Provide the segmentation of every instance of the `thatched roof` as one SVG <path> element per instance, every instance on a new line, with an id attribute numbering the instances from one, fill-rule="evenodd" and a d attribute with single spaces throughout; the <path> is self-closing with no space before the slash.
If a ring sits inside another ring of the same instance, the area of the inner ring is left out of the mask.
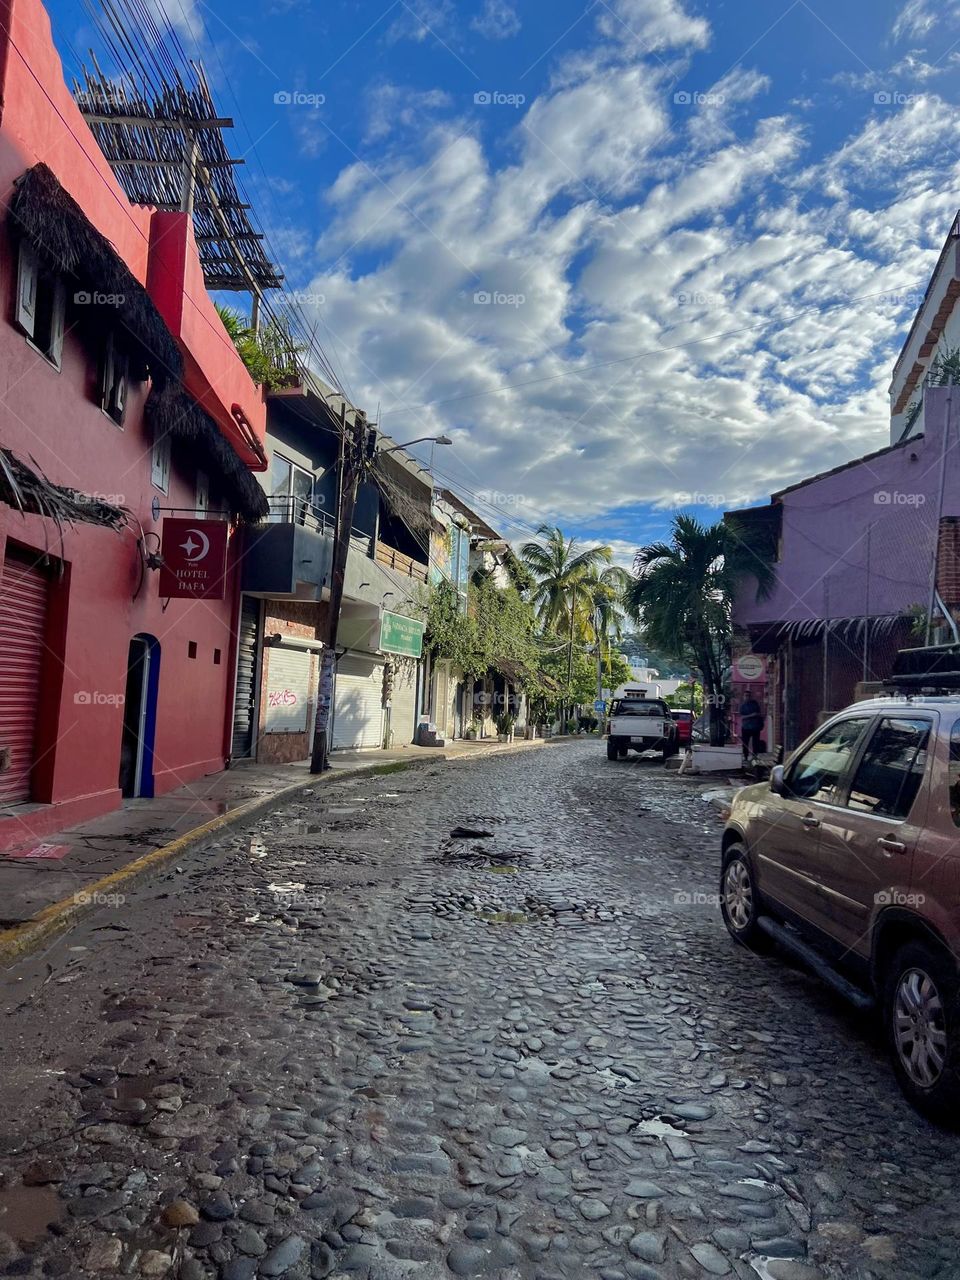
<path id="1" fill-rule="evenodd" d="M 16 234 L 26 237 L 40 258 L 48 267 L 72 278 L 78 287 L 91 293 L 112 294 L 124 300 L 111 310 L 138 348 L 154 384 L 181 378 L 183 365 L 179 349 L 145 288 L 138 282 L 108 239 L 99 232 L 45 164 L 38 163 L 24 173 L 17 183 L 9 207 L 9 219 Z"/>
<path id="2" fill-rule="evenodd" d="M 236 518 L 254 523 L 269 513 L 266 498 L 256 479 L 210 417 L 184 392 L 180 384 L 184 367 L 180 351 L 145 288 L 135 279 L 111 243 L 91 223 L 46 165 L 37 163 L 18 180 L 8 213 L 14 232 L 27 238 L 44 263 L 90 292 L 111 293 L 124 298 L 116 308 L 116 317 L 140 352 L 153 384 L 145 409 L 145 418 L 155 433 L 187 443 L 192 459 L 220 485 Z"/>
<path id="3" fill-rule="evenodd" d="M 193 461 L 214 480 L 219 482 L 229 503 L 233 517 L 248 523 L 256 523 L 270 512 L 265 493 L 252 474 L 223 435 L 215 422 L 183 391 L 171 385 L 164 388 L 153 388 L 145 404 L 145 418 L 157 437 L 169 436 L 185 445 Z"/>
<path id="4" fill-rule="evenodd" d="M 26 515 L 35 514 L 52 519 L 61 531 L 64 525 L 87 523 L 119 531 L 127 524 L 128 511 L 124 508 L 48 480 L 40 471 L 31 469 L 10 450 L 0 446 L 0 501 Z"/>

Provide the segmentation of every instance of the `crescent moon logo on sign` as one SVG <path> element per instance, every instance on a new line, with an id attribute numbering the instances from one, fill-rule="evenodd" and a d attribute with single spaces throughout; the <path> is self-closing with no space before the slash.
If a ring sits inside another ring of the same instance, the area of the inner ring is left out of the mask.
<path id="1" fill-rule="evenodd" d="M 189 563 L 197 563 L 206 557 L 210 548 L 210 542 L 208 536 L 200 529 L 187 529 L 188 538 L 180 547 L 186 552 L 186 558 Z M 199 542 L 194 541 L 194 535 L 199 538 Z"/>

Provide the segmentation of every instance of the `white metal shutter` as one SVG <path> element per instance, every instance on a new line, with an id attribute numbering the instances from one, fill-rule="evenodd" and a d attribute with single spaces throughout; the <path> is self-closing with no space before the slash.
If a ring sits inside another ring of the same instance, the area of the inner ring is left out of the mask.
<path id="1" fill-rule="evenodd" d="M 47 574 L 35 563 L 37 556 L 26 556 L 8 550 L 0 578 L 0 748 L 10 749 L 10 768 L 0 773 L 0 803 L 12 804 L 29 801 L 31 797 L 31 774 L 34 761 L 37 717 L 44 652 L 49 582 Z M 76 702 L 83 704 L 79 694 Z"/>
<path id="2" fill-rule="evenodd" d="M 416 726 L 416 698 L 418 679 L 418 663 L 408 660 L 399 660 L 395 660 L 390 726 L 392 735 L 392 745 L 399 747 L 413 742 Z"/>
<path id="3" fill-rule="evenodd" d="M 304 732 L 307 727 L 307 714 L 310 690 L 310 652 L 301 650 L 278 648 L 271 648 L 266 650 L 268 664 L 265 715 L 265 733 L 292 732 Z"/>
<path id="4" fill-rule="evenodd" d="M 346 654 L 337 665 L 334 699 L 333 748 L 354 749 L 383 746 L 383 712 L 382 705 L 383 659 Z"/>

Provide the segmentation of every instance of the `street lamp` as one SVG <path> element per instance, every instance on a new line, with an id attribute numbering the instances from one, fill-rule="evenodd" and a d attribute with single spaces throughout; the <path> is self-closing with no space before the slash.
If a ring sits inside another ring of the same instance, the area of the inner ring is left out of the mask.
<path id="1" fill-rule="evenodd" d="M 417 443 L 426 442 L 431 442 L 435 444 L 448 445 L 452 445 L 452 441 L 444 435 L 438 436 L 426 436 L 417 438 L 403 444 L 394 445 L 390 448 L 379 451 L 385 454 L 400 450 L 406 449 Z"/>

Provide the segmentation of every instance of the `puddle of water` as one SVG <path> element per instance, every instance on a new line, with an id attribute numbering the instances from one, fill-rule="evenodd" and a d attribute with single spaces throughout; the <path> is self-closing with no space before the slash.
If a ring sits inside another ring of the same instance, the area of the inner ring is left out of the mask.
<path id="1" fill-rule="evenodd" d="M 0 1229 L 21 1244 L 27 1244 L 39 1239 L 52 1223 L 56 1222 L 63 1216 L 63 1206 L 56 1191 L 48 1186 L 34 1187 L 16 1186 L 0 1192 Z"/>

